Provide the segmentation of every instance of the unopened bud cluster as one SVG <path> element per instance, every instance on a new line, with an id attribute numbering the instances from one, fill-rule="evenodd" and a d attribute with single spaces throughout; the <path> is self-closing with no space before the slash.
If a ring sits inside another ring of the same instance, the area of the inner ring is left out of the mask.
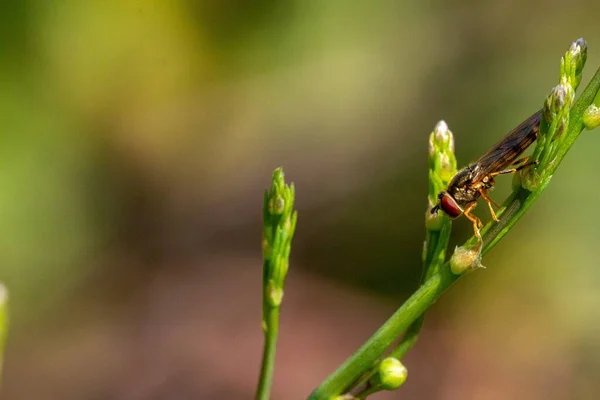
<path id="1" fill-rule="evenodd" d="M 285 184 L 283 171 L 279 168 L 274 171 L 271 188 L 265 192 L 263 210 L 263 239 L 262 244 L 264 263 L 264 279 L 265 297 L 271 306 L 277 306 L 281 303 L 285 278 L 288 270 L 289 256 L 291 249 L 291 243 L 296 226 L 297 214 L 294 210 L 294 186 Z"/>
<path id="2" fill-rule="evenodd" d="M 429 140 L 429 196 L 428 194 L 429 206 L 426 215 L 426 226 L 428 230 L 436 231 L 441 229 L 443 223 L 444 217 L 442 213 L 432 214 L 429 211 L 437 201 L 437 196 L 439 192 L 445 189 L 449 182 L 456 173 L 456 159 L 454 153 L 454 139 L 452 133 L 444 121 L 439 121 L 430 135 Z"/>
<path id="3" fill-rule="evenodd" d="M 581 81 L 582 73 L 587 57 L 587 43 L 582 37 L 572 43 L 570 47 L 561 60 L 560 71 L 561 78 L 566 77 L 573 89 L 576 89 Z"/>
<path id="4" fill-rule="evenodd" d="M 554 87 L 546 99 L 542 110 L 543 118 L 535 150 L 532 157 L 540 163 L 535 169 L 529 169 L 523 173 L 521 180 L 522 187 L 534 192 L 542 183 L 551 178 L 551 174 L 552 168 L 548 168 L 556 158 L 566 139 L 569 126 L 570 112 L 575 100 L 575 91 L 581 80 L 581 74 L 587 58 L 587 44 L 582 38 L 573 42 L 561 60 L 560 69 L 560 83 Z"/>
<path id="5" fill-rule="evenodd" d="M 439 191 L 444 189 L 456 172 L 456 159 L 454 155 L 454 140 L 453 135 L 444 121 L 439 121 L 430 135 L 429 142 L 429 167 L 430 177 L 433 173 L 436 177 L 435 187 L 430 187 L 430 197 L 432 202 Z"/>

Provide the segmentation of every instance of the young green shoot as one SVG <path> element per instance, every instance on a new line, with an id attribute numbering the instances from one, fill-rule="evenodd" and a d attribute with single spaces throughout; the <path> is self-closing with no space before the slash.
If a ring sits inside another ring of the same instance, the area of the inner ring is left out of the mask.
<path id="1" fill-rule="evenodd" d="M 295 229 L 297 217 L 297 213 L 294 209 L 294 186 L 285 184 L 283 170 L 279 168 L 274 171 L 270 189 L 264 193 L 263 218 L 263 237 L 262 241 L 263 261 L 263 283 L 262 326 L 265 339 L 261 369 L 256 395 L 256 400 L 269 400 L 274 370 L 275 356 L 279 325 L 279 318 L 280 306 L 283 300 L 285 279 L 288 271 L 291 244 Z"/>

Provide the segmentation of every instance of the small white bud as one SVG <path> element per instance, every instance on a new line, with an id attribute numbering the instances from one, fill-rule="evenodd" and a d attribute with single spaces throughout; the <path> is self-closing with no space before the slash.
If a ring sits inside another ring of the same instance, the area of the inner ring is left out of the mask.
<path id="1" fill-rule="evenodd" d="M 451 141 L 451 135 L 449 131 L 448 126 L 445 121 L 441 120 L 436 124 L 434 131 L 435 133 L 435 139 L 440 143 L 446 143 Z"/>

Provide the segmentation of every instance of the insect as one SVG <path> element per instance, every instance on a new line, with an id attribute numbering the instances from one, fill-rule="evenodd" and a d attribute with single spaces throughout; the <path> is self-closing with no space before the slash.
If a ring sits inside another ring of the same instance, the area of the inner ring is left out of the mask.
<path id="1" fill-rule="evenodd" d="M 448 185 L 447 189 L 442 191 L 438 195 L 438 203 L 430 210 L 433 215 L 440 209 L 451 218 L 457 218 L 462 214 L 472 222 L 475 235 L 482 241 L 480 229 L 483 225 L 479 219 L 471 213 L 477 204 L 477 200 L 481 197 L 488 205 L 492 218 L 497 222 L 499 221 L 491 204 L 498 206 L 487 194 L 493 187 L 495 183 L 494 178 L 499 175 L 506 174 L 512 174 L 522 169 L 538 163 L 535 161 L 530 161 L 529 157 L 518 158 L 537 138 L 542 112 L 541 110 L 536 112 L 515 128 L 503 139 L 475 162 L 457 172 Z"/>

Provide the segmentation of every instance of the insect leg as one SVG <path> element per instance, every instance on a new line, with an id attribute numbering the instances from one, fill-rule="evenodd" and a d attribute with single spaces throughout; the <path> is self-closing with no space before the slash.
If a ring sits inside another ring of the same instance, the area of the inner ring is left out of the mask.
<path id="1" fill-rule="evenodd" d="M 490 177 L 494 177 L 498 175 L 505 174 L 512 174 L 517 172 L 529 166 L 534 165 L 536 165 L 540 162 L 536 160 L 532 161 L 528 161 L 524 163 L 520 164 L 520 160 L 516 161 L 513 165 L 521 164 L 517 166 L 517 167 L 500 171 L 498 171 L 490 173 Z"/>
<path id="2" fill-rule="evenodd" d="M 480 189 L 479 191 L 482 197 L 487 204 L 489 208 L 492 217 L 494 221 L 499 222 L 499 220 L 495 213 L 495 212 L 492 206 L 492 202 L 497 207 L 501 207 L 489 197 L 487 195 L 487 190 L 484 189 Z"/>
<path id="3" fill-rule="evenodd" d="M 516 167 L 527 163 L 529 161 L 530 157 L 531 156 L 527 156 L 525 157 L 524 157 L 514 161 L 511 165 Z"/>
<path id="4" fill-rule="evenodd" d="M 480 233 L 480 229 L 483 225 L 479 219 L 470 212 L 476 207 L 477 203 L 473 202 L 474 203 L 470 203 L 464 210 L 463 213 L 467 219 L 468 218 L 471 221 L 473 225 L 473 229 L 476 236 L 482 242 L 482 238 Z"/>

